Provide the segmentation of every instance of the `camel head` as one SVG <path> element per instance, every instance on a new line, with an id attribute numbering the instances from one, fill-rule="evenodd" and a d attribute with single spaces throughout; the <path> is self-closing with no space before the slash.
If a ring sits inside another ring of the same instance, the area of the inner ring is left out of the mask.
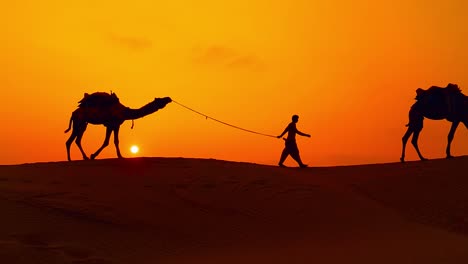
<path id="1" fill-rule="evenodd" d="M 165 97 L 161 98 L 155 98 L 155 100 L 153 102 L 162 107 L 165 107 L 168 103 L 172 102 L 172 99 L 169 97 Z"/>

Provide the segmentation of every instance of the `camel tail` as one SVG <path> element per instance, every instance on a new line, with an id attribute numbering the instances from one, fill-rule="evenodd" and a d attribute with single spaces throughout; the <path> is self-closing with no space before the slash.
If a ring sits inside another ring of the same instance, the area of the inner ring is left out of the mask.
<path id="1" fill-rule="evenodd" d="M 72 115 L 69 122 L 69 127 L 63 132 L 66 133 L 70 131 L 73 120 L 73 115 Z"/>
<path id="2" fill-rule="evenodd" d="M 404 126 L 406 127 L 410 126 L 409 125 L 409 123 Z"/>

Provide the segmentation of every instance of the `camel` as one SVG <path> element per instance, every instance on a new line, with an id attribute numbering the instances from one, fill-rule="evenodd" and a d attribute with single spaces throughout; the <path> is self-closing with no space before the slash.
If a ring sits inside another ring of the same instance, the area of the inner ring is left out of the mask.
<path id="1" fill-rule="evenodd" d="M 73 129 L 70 138 L 66 141 L 67 155 L 68 160 L 71 161 L 70 152 L 70 147 L 74 139 L 85 161 L 89 159 L 85 153 L 81 145 L 81 139 L 87 127 L 88 123 L 97 125 L 101 124 L 106 127 L 106 134 L 104 142 L 98 150 L 90 156 L 92 160 L 96 158 L 103 149 L 109 145 L 109 140 L 113 131 L 114 135 L 114 142 L 118 158 L 122 158 L 119 147 L 119 129 L 121 124 L 127 120 L 134 120 L 151 114 L 164 107 L 172 101 L 170 97 L 156 98 L 153 101 L 138 109 L 132 109 L 121 104 L 116 94 L 111 92 L 111 94 L 103 92 L 98 92 L 91 94 L 85 93 L 84 98 L 79 102 L 79 106 L 72 114 L 69 123 L 69 127 L 65 131 L 66 134 L 73 125 Z"/>
<path id="2" fill-rule="evenodd" d="M 451 154 L 451 144 L 456 130 L 460 122 L 462 122 L 468 130 L 468 96 L 463 94 L 457 84 L 450 83 L 445 87 L 432 86 L 426 90 L 419 87 L 416 91 L 417 95 L 415 99 L 417 100 L 411 107 L 409 111 L 409 123 L 405 126 L 409 127 L 402 138 L 402 154 L 400 159 L 401 163 L 405 161 L 405 152 L 406 144 L 410 136 L 413 134 L 411 142 L 415 149 L 421 161 L 427 160 L 421 153 L 418 146 L 418 138 L 420 133 L 423 128 L 423 122 L 424 118 L 435 120 L 441 120 L 445 119 L 452 123 L 448 136 L 448 143 L 446 149 L 446 158 L 454 158 Z"/>

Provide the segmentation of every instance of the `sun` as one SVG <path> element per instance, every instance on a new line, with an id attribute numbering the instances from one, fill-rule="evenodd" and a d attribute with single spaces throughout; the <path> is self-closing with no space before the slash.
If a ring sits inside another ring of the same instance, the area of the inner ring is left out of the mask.
<path id="1" fill-rule="evenodd" d="M 139 147 L 136 145 L 132 145 L 130 149 L 131 153 L 135 154 L 139 152 Z"/>

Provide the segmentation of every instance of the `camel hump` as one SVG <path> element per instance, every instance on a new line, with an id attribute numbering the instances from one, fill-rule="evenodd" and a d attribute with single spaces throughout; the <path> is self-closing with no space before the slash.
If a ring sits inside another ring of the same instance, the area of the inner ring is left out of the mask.
<path id="1" fill-rule="evenodd" d="M 83 98 L 79 101 L 79 107 L 107 107 L 116 104 L 120 103 L 118 98 L 115 93 L 111 93 L 111 94 L 104 92 L 96 92 L 91 94 L 85 93 Z"/>
<path id="2" fill-rule="evenodd" d="M 430 88 L 426 89 L 418 88 L 416 91 L 416 100 L 419 100 L 429 95 L 430 96 L 432 97 L 437 96 L 435 97 L 457 95 L 461 94 L 461 90 L 457 84 L 455 84 L 449 83 L 446 87 L 432 86 Z"/>
<path id="3" fill-rule="evenodd" d="M 461 90 L 459 86 L 457 84 L 449 83 L 446 88 L 445 88 L 448 93 L 453 94 L 461 94 Z"/>

